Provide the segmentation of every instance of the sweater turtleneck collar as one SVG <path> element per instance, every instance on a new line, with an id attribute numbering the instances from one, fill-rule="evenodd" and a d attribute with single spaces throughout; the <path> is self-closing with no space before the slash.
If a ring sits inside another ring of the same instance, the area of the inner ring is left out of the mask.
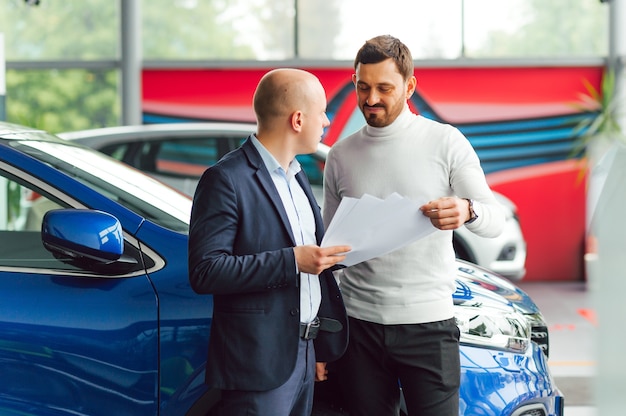
<path id="1" fill-rule="evenodd" d="M 405 105 L 402 111 L 394 121 L 390 125 L 383 127 L 375 127 L 368 125 L 365 126 L 365 133 L 366 135 L 376 139 L 389 139 L 393 138 L 395 134 L 403 130 L 409 124 L 411 120 L 414 115 L 410 110 L 408 104 Z"/>

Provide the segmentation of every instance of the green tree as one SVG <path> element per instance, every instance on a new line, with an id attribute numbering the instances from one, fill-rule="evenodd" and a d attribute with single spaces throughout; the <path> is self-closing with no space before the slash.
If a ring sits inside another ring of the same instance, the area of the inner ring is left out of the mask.
<path id="1" fill-rule="evenodd" d="M 53 61 L 72 60 L 77 61 L 114 60 L 119 56 L 119 2 L 107 0 L 61 1 L 42 1 L 39 6 L 31 7 L 22 0 L 0 0 L 0 25 L 5 36 L 5 51 L 7 61 Z M 63 69 L 69 65 L 58 64 L 58 68 L 47 69 L 43 66 L 39 69 L 8 69 L 6 75 L 6 115 L 8 121 L 27 125 L 55 132 L 119 124 L 118 71 L 112 70 Z"/>
<path id="2" fill-rule="evenodd" d="M 6 98 L 7 121 L 47 130 L 54 133 L 65 131 L 117 125 L 119 121 L 120 108 L 117 90 L 117 71 L 91 71 L 75 69 L 76 70 L 7 70 L 7 94 Z"/>
<path id="3" fill-rule="evenodd" d="M 22 0 L 0 0 L 0 30 L 5 33 L 6 60 L 79 60 L 112 59 L 119 56 L 118 45 L 118 37 L 120 28 L 119 17 L 119 2 L 108 0 L 60 1 L 52 0 L 42 0 L 39 6 L 29 6 Z"/>

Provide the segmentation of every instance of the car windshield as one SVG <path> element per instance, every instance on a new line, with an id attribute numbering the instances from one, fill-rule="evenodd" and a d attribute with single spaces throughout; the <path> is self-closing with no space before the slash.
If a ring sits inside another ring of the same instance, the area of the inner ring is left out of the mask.
<path id="1" fill-rule="evenodd" d="M 156 180 L 120 162 L 89 149 L 56 142 L 40 141 L 32 141 L 28 140 L 11 143 L 22 151 L 50 165 L 110 198 L 143 217 L 160 225 L 179 232 L 188 232 L 188 228 L 191 210 L 191 199 Z"/>

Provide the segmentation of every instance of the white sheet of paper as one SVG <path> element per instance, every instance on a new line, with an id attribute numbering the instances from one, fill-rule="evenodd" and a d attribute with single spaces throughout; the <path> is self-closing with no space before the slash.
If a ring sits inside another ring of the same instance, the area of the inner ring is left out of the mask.
<path id="1" fill-rule="evenodd" d="M 366 194 L 359 198 L 343 198 L 332 220 L 327 229 L 321 246 L 326 247 L 338 245 L 349 245 L 352 249 L 341 264 L 349 266 L 383 255 L 407 245 L 437 230 L 431 223 L 429 218 L 423 215 L 419 209 L 421 205 L 395 193 L 383 200 Z"/>

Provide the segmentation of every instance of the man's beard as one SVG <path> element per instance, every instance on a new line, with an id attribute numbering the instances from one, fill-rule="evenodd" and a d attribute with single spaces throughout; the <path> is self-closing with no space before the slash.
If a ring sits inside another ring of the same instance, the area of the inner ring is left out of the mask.
<path id="1" fill-rule="evenodd" d="M 380 105 L 368 106 L 364 105 L 361 109 L 362 113 L 364 116 L 368 125 L 374 127 L 385 127 L 393 123 L 398 117 L 402 112 L 406 104 L 399 101 L 392 106 L 386 105 Z M 385 111 L 381 113 L 370 113 L 367 117 L 364 110 L 368 108 L 381 108 Z"/>
<path id="2" fill-rule="evenodd" d="M 380 116 L 375 114 L 371 114 L 366 120 L 367 124 L 373 127 L 384 127 L 386 123 L 385 124 L 385 119 L 381 118 Z"/>
<path id="3" fill-rule="evenodd" d="M 367 124 L 373 127 L 384 127 L 387 123 L 387 117 L 383 117 L 388 113 L 386 107 L 382 106 L 376 106 L 368 107 L 364 106 L 361 111 L 365 117 Z M 365 108 L 381 108 L 385 109 L 385 114 L 375 113 L 370 113 L 367 117 L 365 114 Z"/>

